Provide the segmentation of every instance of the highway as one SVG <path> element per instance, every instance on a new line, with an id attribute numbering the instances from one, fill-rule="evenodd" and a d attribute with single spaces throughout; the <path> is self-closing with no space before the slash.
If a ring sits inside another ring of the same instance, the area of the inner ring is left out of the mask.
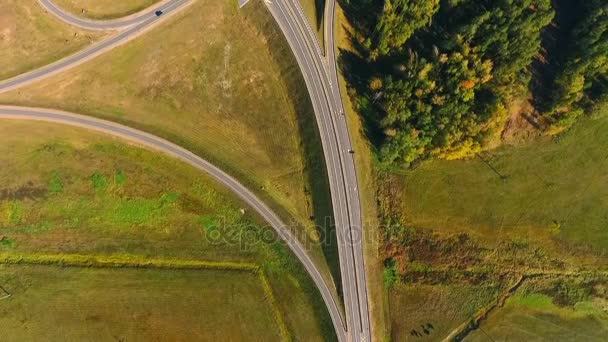
<path id="1" fill-rule="evenodd" d="M 26 107 L 4 106 L 0 105 L 0 119 L 9 119 L 43 121 L 69 125 L 88 129 L 119 137 L 143 146 L 156 150 L 183 161 L 200 170 L 205 172 L 221 184 L 225 186 L 247 204 L 272 226 L 277 233 L 286 243 L 305 268 L 319 290 L 333 320 L 337 319 L 340 323 L 340 310 L 325 280 L 308 254 L 307 250 L 293 234 L 277 215 L 254 194 L 235 179 L 217 167 L 187 150 L 162 138 L 122 125 L 113 122 L 56 110 Z M 339 340 L 344 342 L 345 338 L 344 327 L 335 330 Z"/>
<path id="2" fill-rule="evenodd" d="M 366 279 L 363 255 L 362 228 L 358 188 L 351 143 L 339 90 L 336 65 L 333 14 L 335 10 L 335 0 L 328 0 L 330 23 L 326 29 L 328 53 L 323 52 L 297 0 L 263 0 L 284 34 L 295 56 L 304 77 L 312 102 L 320 131 L 329 180 L 335 221 L 346 318 L 344 322 L 330 288 L 299 243 L 287 242 L 310 274 L 320 291 L 327 306 L 340 341 L 371 341 Z M 124 19 L 119 19 L 107 22 L 84 20 L 76 17 L 58 8 L 49 0 L 39 0 L 42 6 L 65 22 L 88 29 L 119 29 L 117 34 L 86 49 L 52 64 L 22 75 L 0 82 L 0 93 L 11 90 L 79 65 L 134 38 L 153 27 L 171 15 L 183 9 L 194 0 L 168 0 L 161 4 L 163 12 L 161 16 L 152 15 L 149 9 Z M 131 141 L 135 136 L 151 138 L 148 134 L 117 125 L 108 128 L 109 122 L 63 113 L 62 120 L 57 120 L 57 112 L 39 109 L 21 109 L 10 106 L 10 115 L 25 118 L 53 121 L 82 125 L 85 119 L 103 126 L 90 125 L 86 127 L 117 135 L 128 130 Z M 276 216 L 250 192 L 232 178 L 220 177 L 219 181 L 227 185 L 271 223 L 284 239 L 293 237 Z M 214 170 L 216 179 L 220 170 L 190 153 L 161 139 L 164 146 L 173 151 L 175 156 L 207 171 Z M 3 115 L 8 118 L 8 111 Z M 188 154 L 180 155 L 177 151 Z M 1 107 L 6 111 L 9 107 Z"/>
<path id="3" fill-rule="evenodd" d="M 284 0 L 282 1 L 265 1 L 268 7 L 284 34 L 295 56 L 304 77 L 313 105 L 321 136 L 330 184 L 340 259 L 340 265 L 347 324 L 347 339 L 355 342 L 371 340 L 371 331 L 363 249 L 363 232 L 357 178 L 351 140 L 348 129 L 339 86 L 335 52 L 336 46 L 334 26 L 336 0 L 328 0 L 326 19 L 326 44 L 329 48 L 327 54 L 320 49 L 317 38 L 301 8 L 299 0 Z"/>

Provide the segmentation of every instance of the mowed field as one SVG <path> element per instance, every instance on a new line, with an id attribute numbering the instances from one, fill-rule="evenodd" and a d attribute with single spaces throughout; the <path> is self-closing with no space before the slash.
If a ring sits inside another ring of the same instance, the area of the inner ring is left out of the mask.
<path id="1" fill-rule="evenodd" d="M 272 304 L 267 301 L 260 281 L 254 274 L 234 271 L 130 269 L 121 269 L 39 266 L 6 266 L 0 266 L 0 286 L 12 296 L 0 301 L 0 340 L 5 341 L 83 341 L 87 340 L 108 341 L 211 341 L 215 340 L 234 341 L 280 341 L 281 337 L 277 323 L 274 319 Z"/>
<path id="2" fill-rule="evenodd" d="M 0 80 L 9 78 L 57 60 L 79 50 L 106 35 L 105 33 L 86 31 L 72 27 L 63 23 L 51 15 L 45 12 L 36 0 L 1 0 L 0 5 L 0 52 Z"/>
<path id="3" fill-rule="evenodd" d="M 568 132 L 553 139 L 516 147 L 508 147 L 482 154 L 482 158 L 468 161 L 434 161 L 425 163 L 414 171 L 406 173 L 402 178 L 402 212 L 412 226 L 450 232 L 466 231 L 495 240 L 503 234 L 519 236 L 531 240 L 549 236 L 578 245 L 589 246 L 604 252 L 608 250 L 608 145 L 608 117 L 605 113 L 598 113 L 597 117 L 583 120 Z"/>
<path id="4" fill-rule="evenodd" d="M 388 290 L 388 305 L 390 310 L 391 326 L 391 341 L 440 341 L 495 299 L 500 290 L 499 286 L 472 286 L 458 285 L 452 286 L 415 284 L 413 285 L 399 285 Z"/>
<path id="5" fill-rule="evenodd" d="M 300 72 L 282 35 L 261 1 L 254 1 L 240 11 L 235 0 L 198 0 L 190 7 L 141 37 L 77 68 L 24 88 L 0 95 L 0 103 L 57 108 L 112 120 L 159 135 L 191 150 L 231 173 L 273 205 L 305 240 L 316 241 L 319 232 L 312 217 L 322 218 L 324 214 L 314 211 L 313 188 L 325 179 L 325 174 L 313 170 L 312 163 L 322 164 L 322 155 L 309 153 L 305 146 L 320 146 L 312 110 Z M 315 194 L 319 202 L 325 205 L 327 188 L 321 188 L 321 195 Z M 323 256 L 317 244 L 316 258 L 323 263 Z"/>
<path id="6" fill-rule="evenodd" d="M 57 258 L 88 266 L 90 259 L 116 261 L 120 264 L 139 265 L 150 259 L 165 261 L 170 264 L 185 260 L 189 262 L 244 263 L 258 265 L 267 277 L 288 330 L 294 336 L 308 340 L 332 339 L 331 322 L 316 289 L 295 258 L 254 213 L 200 171 L 173 159 L 93 132 L 62 125 L 16 120 L 0 120 L 0 192 L 0 255 L 2 260 L 25 258 L 28 263 L 61 263 Z M 230 291 L 240 275 L 232 275 L 216 285 Z M 115 281 L 116 277 L 104 277 Z M 211 272 L 210 280 L 216 278 Z"/>
<path id="7" fill-rule="evenodd" d="M 573 307 L 559 307 L 553 304 L 550 297 L 540 294 L 519 294 L 507 300 L 504 306 L 491 315 L 481 324 L 481 328 L 472 332 L 464 341 L 556 341 L 605 341 L 608 330 L 608 314 L 600 309 L 599 305 L 589 302 L 582 302 Z"/>
<path id="8" fill-rule="evenodd" d="M 140 11 L 147 8 L 156 3 L 160 2 L 162 0 L 123 0 L 119 1 L 111 0 L 53 0 L 53 2 L 61 8 L 67 11 L 80 16 L 93 19 L 111 19 L 123 17 Z"/>

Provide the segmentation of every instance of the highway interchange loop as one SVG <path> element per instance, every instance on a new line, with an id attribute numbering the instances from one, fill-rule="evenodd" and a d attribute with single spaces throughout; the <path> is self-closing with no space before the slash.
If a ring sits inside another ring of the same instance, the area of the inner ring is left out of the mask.
<path id="1" fill-rule="evenodd" d="M 0 106 L 0 118 L 49 121 L 82 127 L 115 135 L 166 153 L 208 173 L 218 181 L 230 189 L 268 221 L 288 245 L 304 266 L 322 295 L 331 317 L 339 341 L 371 341 L 371 336 L 367 289 L 363 252 L 363 236 L 359 197 L 354 159 L 339 86 L 335 54 L 336 48 L 334 22 L 336 5 L 335 0 L 330 0 L 327 7 L 325 32 L 327 52 L 323 51 L 299 4 L 299 0 L 265 0 L 266 5 L 283 32 L 295 56 L 304 77 L 313 105 L 321 136 L 324 154 L 328 172 L 335 221 L 346 318 L 346 325 L 343 319 L 332 288 L 316 267 L 304 248 L 275 213 L 250 191 L 232 177 L 203 159 L 180 147 L 165 140 L 137 130 L 111 122 L 74 114 L 47 109 Z M 133 39 L 154 27 L 174 14 L 184 9 L 195 0 L 165 0 L 147 9 L 127 17 L 108 21 L 98 21 L 79 18 L 59 8 L 50 0 L 37 0 L 47 11 L 69 24 L 87 29 L 100 30 L 117 30 L 116 34 L 77 53 L 56 62 L 27 73 L 0 82 L 0 93 L 15 89 L 74 67 Z"/>

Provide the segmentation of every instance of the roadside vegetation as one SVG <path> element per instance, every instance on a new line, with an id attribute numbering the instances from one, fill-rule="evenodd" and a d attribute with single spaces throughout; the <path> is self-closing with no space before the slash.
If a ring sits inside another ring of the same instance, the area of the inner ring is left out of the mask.
<path id="1" fill-rule="evenodd" d="M 120 1 L 110 0 L 53 0 L 54 3 L 61 8 L 73 14 L 92 19 L 104 20 L 111 19 L 121 18 L 145 9 L 162 0 L 124 0 Z"/>
<path id="2" fill-rule="evenodd" d="M 3 0 L 0 4 L 0 57 L 0 80 L 12 77 L 50 63 L 77 51 L 97 40 L 104 37 L 103 33 L 87 31 L 75 28 L 63 23 L 51 15 L 46 13 L 36 0 Z"/>
<path id="3" fill-rule="evenodd" d="M 224 298 L 228 302 L 243 295 L 245 300 L 260 301 L 265 294 L 247 288 L 247 278 L 259 271 L 257 286 L 270 286 L 279 312 L 290 334 L 310 340 L 333 339 L 332 325 L 323 303 L 313 283 L 288 249 L 254 213 L 199 171 L 176 160 L 84 130 L 53 124 L 4 120 L 0 126 L 0 180 L 0 263 L 12 264 L 82 266 L 100 269 L 145 268 L 154 274 L 159 269 L 167 270 L 163 278 L 173 278 L 169 271 L 183 269 L 201 272 L 200 281 L 210 282 L 217 277 L 216 288 L 231 294 Z M 231 285 L 239 275 L 229 275 L 235 272 L 245 274 L 243 289 Z M 187 273 L 183 281 L 191 286 L 198 281 Z M 5 280 L 0 269 L 0 285 L 6 289 Z M 64 286 L 90 286 L 73 281 Z M 255 318 L 251 324 L 267 320 L 273 317 Z M 55 271 L 40 266 L 40 273 Z M 98 284 L 98 292 L 111 285 Z M 107 290 L 108 300 L 114 296 L 113 290 Z M 121 285 L 113 281 L 117 291 L 121 292 Z M 170 290 L 166 296 L 178 296 Z M 231 315 L 231 308 L 226 308 L 226 315 Z M 197 290 L 205 291 L 206 287 L 201 285 Z"/>
<path id="4" fill-rule="evenodd" d="M 555 1 L 353 1 L 343 0 L 343 26 L 346 32 L 340 42 L 342 72 L 346 80 L 348 97 L 358 118 L 351 118 L 350 127 L 356 131 L 359 178 L 374 192 L 377 201 L 364 210 L 379 220 L 368 227 L 368 236 L 380 235 L 377 254 L 368 259 L 380 263 L 379 280 L 370 280 L 370 289 L 384 286 L 384 300 L 374 297 L 376 328 L 379 335 L 387 340 L 428 341 L 469 338 L 482 339 L 484 323 L 492 325 L 496 341 L 505 337 L 503 313 L 532 317 L 521 305 L 509 305 L 529 292 L 545 294 L 553 306 L 532 316 L 555 315 L 545 322 L 512 328 L 535 332 L 537 336 L 555 336 L 548 324 L 566 318 L 567 336 L 597 336 L 608 322 L 604 312 L 606 295 L 601 289 L 608 283 L 603 275 L 595 277 L 592 286 L 582 281 L 570 282 L 564 292 L 589 294 L 585 299 L 566 306 L 545 285 L 563 279 L 606 272 L 608 245 L 606 212 L 608 189 L 605 129 L 608 123 L 606 98 L 606 11 L 599 2 Z M 540 277 L 547 283 L 526 293 L 521 291 Z M 592 302 L 594 308 L 565 318 L 564 312 L 573 312 Z M 573 317 L 586 317 L 576 322 L 568 320 Z M 584 334 L 595 324 L 593 334 Z"/>
<path id="5" fill-rule="evenodd" d="M 232 174 L 272 205 L 303 241 L 311 246 L 314 257 L 329 275 L 331 269 L 336 280 L 338 272 L 335 244 L 323 250 L 332 235 L 326 218 L 331 216 L 329 193 L 320 143 L 312 109 L 300 72 L 282 35 L 262 2 L 256 0 L 241 10 L 230 0 L 218 1 L 198 0 L 189 8 L 141 37 L 77 68 L 24 88 L 0 96 L 2 103 L 57 108 L 116 121 L 164 137 L 202 156 Z"/>
<path id="6" fill-rule="evenodd" d="M 85 339 L 108 340 L 225 340 L 280 341 L 282 336 L 274 319 L 272 304 L 265 299 L 263 286 L 255 275 L 247 272 L 219 271 L 90 268 L 46 266 L 0 266 L 0 286 L 12 296 L 0 301 L 0 322 L 4 341 L 39 340 L 43 335 L 46 340 L 76 341 Z"/>
<path id="7" fill-rule="evenodd" d="M 324 38 L 325 12 L 326 0 L 299 0 L 303 10 L 307 17 L 312 29 L 316 34 L 322 48 L 323 48 L 324 44 Z"/>

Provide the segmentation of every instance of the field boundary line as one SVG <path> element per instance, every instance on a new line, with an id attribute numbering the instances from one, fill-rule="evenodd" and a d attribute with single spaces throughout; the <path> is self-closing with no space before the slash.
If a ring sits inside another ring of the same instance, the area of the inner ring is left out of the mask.
<path id="1" fill-rule="evenodd" d="M 10 264 L 71 266 L 81 267 L 102 268 L 140 268 L 177 269 L 189 269 L 194 270 L 199 269 L 259 272 L 260 268 L 257 264 L 242 262 L 220 262 L 185 259 L 169 259 L 149 258 L 133 255 L 124 254 L 114 255 L 93 255 L 71 254 L 58 255 L 52 254 L 18 254 L 0 253 L 0 264 Z"/>
<path id="2" fill-rule="evenodd" d="M 266 297 L 270 303 L 274 315 L 280 331 L 282 340 L 287 341 L 291 341 L 293 340 L 285 322 L 279 306 L 269 281 L 267 277 L 265 272 L 260 268 L 257 273 L 264 291 Z"/>

